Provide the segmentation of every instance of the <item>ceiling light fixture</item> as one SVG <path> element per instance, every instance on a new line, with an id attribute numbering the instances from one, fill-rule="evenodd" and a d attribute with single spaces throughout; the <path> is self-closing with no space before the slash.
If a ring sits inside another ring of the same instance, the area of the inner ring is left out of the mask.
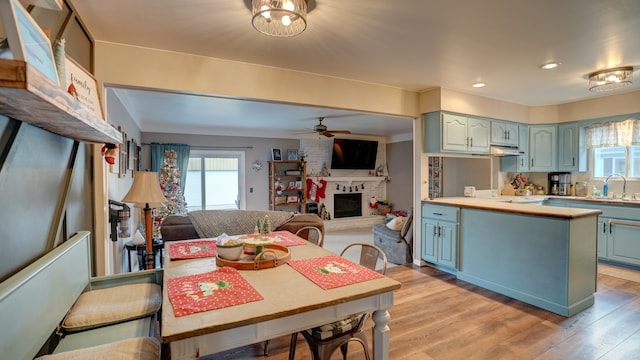
<path id="1" fill-rule="evenodd" d="M 485 87 L 486 84 L 482 82 L 477 82 L 471 85 L 475 88 L 480 88 Z"/>
<path id="2" fill-rule="evenodd" d="M 589 74 L 589 91 L 606 91 L 613 90 L 632 85 L 633 81 L 633 66 L 624 66 L 615 68 L 602 70 Z"/>
<path id="3" fill-rule="evenodd" d="M 307 4 L 306 0 L 252 0 L 252 24 L 255 29 L 264 34 L 276 37 L 289 37 L 297 35 L 303 32 L 307 26 Z"/>
<path id="4" fill-rule="evenodd" d="M 539 66 L 540 69 L 544 70 L 548 70 L 553 69 L 558 67 L 561 63 L 557 62 L 550 62 Z"/>

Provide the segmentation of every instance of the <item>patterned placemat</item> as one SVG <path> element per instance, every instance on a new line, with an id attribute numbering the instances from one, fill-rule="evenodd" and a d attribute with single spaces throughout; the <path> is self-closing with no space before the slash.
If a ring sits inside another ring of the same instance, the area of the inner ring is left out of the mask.
<path id="1" fill-rule="evenodd" d="M 171 243 L 169 246 L 169 256 L 171 260 L 200 258 L 207 257 L 212 257 L 216 255 L 216 242 L 212 239 L 202 239 L 204 240 Z"/>
<path id="2" fill-rule="evenodd" d="M 282 245 L 287 247 L 292 246 L 309 244 L 307 241 L 287 231 L 275 231 L 269 236 L 275 238 L 274 244 Z"/>
<path id="3" fill-rule="evenodd" d="M 290 260 L 288 264 L 317 285 L 326 290 L 334 288 L 353 284 L 383 277 L 383 275 L 379 273 L 337 255 L 331 255 L 322 257 L 308 259 L 294 260 Z"/>
<path id="4" fill-rule="evenodd" d="M 168 279 L 168 295 L 174 310 L 174 316 L 179 317 L 192 314 L 251 302 L 263 300 L 263 297 L 240 275 L 239 271 L 234 268 L 228 267 L 223 267 L 211 272 Z"/>

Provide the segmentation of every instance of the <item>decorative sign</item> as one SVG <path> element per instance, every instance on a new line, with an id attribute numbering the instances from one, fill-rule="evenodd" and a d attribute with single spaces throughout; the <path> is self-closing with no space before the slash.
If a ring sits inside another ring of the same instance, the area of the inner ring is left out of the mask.
<path id="1" fill-rule="evenodd" d="M 93 113 L 101 119 L 104 119 L 99 96 L 97 89 L 97 80 L 86 70 L 71 58 L 67 54 L 66 58 L 65 71 L 65 83 L 67 87 L 67 92 L 69 93 L 81 103 L 86 106 L 89 111 Z"/>
<path id="2" fill-rule="evenodd" d="M 2 20 L 13 59 L 25 61 L 46 76 L 57 85 L 59 85 L 58 77 L 52 52 L 51 43 L 46 35 L 18 0 L 0 0 L 0 12 L 2 16 Z"/>

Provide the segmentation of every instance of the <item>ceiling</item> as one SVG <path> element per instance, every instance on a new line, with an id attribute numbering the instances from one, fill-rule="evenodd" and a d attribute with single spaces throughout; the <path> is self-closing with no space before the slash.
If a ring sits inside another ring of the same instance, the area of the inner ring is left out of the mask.
<path id="1" fill-rule="evenodd" d="M 439 87 L 529 106 L 554 105 L 622 92 L 595 93 L 588 90 L 586 76 L 591 72 L 606 68 L 624 65 L 640 69 L 640 0 L 549 0 L 527 1 L 499 0 L 369 0 L 363 1 L 315 0 L 315 7 L 308 15 L 308 29 L 294 38 L 273 38 L 259 33 L 251 27 L 251 12 L 246 5 L 247 0 L 113 0 L 105 1 L 71 0 L 95 40 L 133 45 L 277 67 L 419 91 Z M 220 130 L 245 134 L 248 129 L 257 130 L 256 116 L 278 119 L 267 124 L 273 131 L 290 130 L 296 133 L 312 128 L 318 116 L 328 117 L 324 124 L 333 129 L 348 129 L 357 134 L 398 135 L 411 132 L 412 121 L 395 121 L 392 127 L 388 117 L 377 114 L 360 114 L 349 111 L 170 93 L 145 89 L 116 88 L 110 89 L 123 103 L 143 131 L 175 132 L 175 118 L 181 118 L 181 132 L 209 133 Z M 553 70 L 541 71 L 538 66 L 549 61 L 562 62 L 561 66 Z M 478 89 L 470 87 L 476 81 L 486 82 L 486 87 Z M 640 90 L 640 80 L 633 85 L 622 91 Z M 181 109 L 180 115 L 171 109 Z"/>

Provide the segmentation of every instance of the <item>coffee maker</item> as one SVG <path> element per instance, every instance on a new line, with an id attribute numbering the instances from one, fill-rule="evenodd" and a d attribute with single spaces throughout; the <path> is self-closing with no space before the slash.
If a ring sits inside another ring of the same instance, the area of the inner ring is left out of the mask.
<path id="1" fill-rule="evenodd" d="M 567 172 L 560 173 L 548 173 L 548 194 L 551 195 L 567 196 L 570 195 L 571 174 Z"/>

